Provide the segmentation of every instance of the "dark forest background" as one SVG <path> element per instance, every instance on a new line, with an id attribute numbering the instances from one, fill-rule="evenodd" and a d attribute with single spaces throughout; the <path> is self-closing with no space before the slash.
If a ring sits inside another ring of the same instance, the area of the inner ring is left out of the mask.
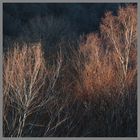
<path id="1" fill-rule="evenodd" d="M 118 8 L 127 5 L 127 3 L 86 3 L 44 3 L 30 3 L 32 4 L 26 3 L 11 3 L 7 3 L 3 5 L 3 23 L 4 47 L 4 51 L 14 43 L 11 43 L 16 41 L 21 42 L 36 42 L 41 41 L 44 47 L 45 51 L 51 51 L 58 48 L 58 45 L 60 41 L 62 47 L 62 41 L 65 46 L 67 46 L 67 42 L 70 41 L 69 42 L 77 45 L 77 43 L 76 43 L 80 38 L 80 36 L 87 34 L 94 31 L 94 32 L 98 31 L 99 27 L 99 24 L 105 12 L 109 11 L 113 11 L 114 16 L 115 15 Z"/>

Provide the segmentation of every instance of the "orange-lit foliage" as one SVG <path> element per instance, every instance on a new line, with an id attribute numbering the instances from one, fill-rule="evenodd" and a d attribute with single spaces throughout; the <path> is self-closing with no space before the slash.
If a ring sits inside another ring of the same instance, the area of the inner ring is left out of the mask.
<path id="1" fill-rule="evenodd" d="M 80 45 L 80 52 L 82 61 L 84 64 L 84 69 L 82 74 L 83 82 L 83 83 L 85 90 L 83 94 L 92 95 L 96 94 L 99 92 L 103 93 L 106 92 L 120 92 L 126 87 L 131 86 L 135 77 L 136 73 L 136 48 L 137 44 L 136 31 L 136 7 L 132 6 L 128 6 L 127 8 L 123 8 L 119 9 L 118 14 L 117 16 L 113 16 L 111 12 L 106 13 L 101 25 L 101 32 L 100 36 L 96 34 L 90 34 L 86 36 L 87 38 L 85 43 Z"/>
<path id="2" fill-rule="evenodd" d="M 118 71 L 119 75 L 120 74 L 122 82 L 124 82 L 126 79 L 129 68 L 133 66 L 133 69 L 136 69 L 136 64 L 133 64 L 131 58 L 132 60 L 132 50 L 135 54 L 137 47 L 136 49 L 137 43 L 137 31 L 136 33 L 137 27 L 137 10 L 135 6 L 129 5 L 128 7 L 119 9 L 118 12 L 117 16 L 113 16 L 111 12 L 109 12 L 105 14 L 105 18 L 102 20 L 101 29 L 101 35 L 104 40 L 105 41 L 106 41 L 108 46 L 107 47 L 112 49 L 113 51 L 114 58 L 112 58 L 112 62 L 113 60 L 116 64 Z M 133 56 L 133 60 L 135 59 L 136 61 L 136 55 L 135 58 Z"/>

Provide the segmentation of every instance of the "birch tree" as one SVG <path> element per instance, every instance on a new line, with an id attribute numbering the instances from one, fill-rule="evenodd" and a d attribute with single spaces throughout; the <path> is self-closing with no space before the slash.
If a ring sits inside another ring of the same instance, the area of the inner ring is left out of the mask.
<path id="1" fill-rule="evenodd" d="M 118 11 L 117 16 L 112 16 L 114 15 L 110 12 L 108 12 L 106 13 L 104 18 L 103 18 L 101 26 L 100 25 L 101 33 L 102 37 L 107 41 L 108 41 L 109 45 L 113 50 L 113 51 L 116 56 L 118 61 L 117 64 L 122 72 L 122 79 L 125 80 L 127 75 L 129 65 L 130 57 L 130 53 L 131 49 L 135 48 L 136 50 L 137 40 L 137 9 L 135 6 L 131 5 L 128 6 L 124 8 L 120 8 Z"/>

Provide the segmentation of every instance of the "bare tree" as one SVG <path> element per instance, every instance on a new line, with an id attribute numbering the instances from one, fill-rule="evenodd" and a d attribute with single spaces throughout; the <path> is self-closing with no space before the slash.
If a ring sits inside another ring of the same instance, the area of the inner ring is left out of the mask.
<path id="1" fill-rule="evenodd" d="M 54 92 L 54 90 L 55 84 L 58 78 L 60 69 L 61 68 L 62 60 L 61 53 L 58 57 L 57 64 L 53 66 L 51 70 L 47 67 L 46 66 L 41 47 L 41 46 L 40 42 L 39 44 L 34 44 L 29 46 L 26 44 L 24 44 L 21 49 L 18 44 L 4 56 L 3 61 L 4 61 L 3 66 L 4 66 L 3 77 L 3 83 L 4 105 L 3 107 L 4 111 L 4 124 L 6 124 L 6 129 L 10 129 L 9 131 L 9 135 L 11 136 L 15 136 L 19 137 L 24 135 L 23 131 L 27 117 L 40 110 L 41 107 L 46 105 L 50 99 L 48 95 Z M 49 79 L 49 83 L 47 91 L 43 91 L 43 87 L 46 86 L 46 80 L 47 76 Z M 11 116 L 8 116 L 10 106 L 12 108 L 11 111 L 12 112 Z M 43 93 L 45 92 L 46 94 Z"/>
<path id="2" fill-rule="evenodd" d="M 105 18 L 103 18 L 101 26 L 101 33 L 103 38 L 107 41 L 108 41 L 108 46 L 112 47 L 114 51 L 114 55 L 116 55 L 119 61 L 118 65 L 120 65 L 120 69 L 122 70 L 122 75 L 123 79 L 126 79 L 126 77 L 128 70 L 129 63 L 130 57 L 130 52 L 132 48 L 136 47 L 136 43 L 137 37 L 136 39 L 137 34 L 136 29 L 137 31 L 137 10 L 135 6 L 129 5 L 129 6 L 125 8 L 121 8 L 118 10 L 118 14 L 117 16 L 113 16 L 111 12 L 107 12 L 105 15 Z"/>

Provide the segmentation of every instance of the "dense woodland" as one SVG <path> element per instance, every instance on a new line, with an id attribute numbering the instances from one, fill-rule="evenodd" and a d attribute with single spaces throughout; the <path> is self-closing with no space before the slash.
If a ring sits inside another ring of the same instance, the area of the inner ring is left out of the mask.
<path id="1" fill-rule="evenodd" d="M 137 4 L 119 3 L 67 3 L 63 4 L 45 3 L 31 4 L 27 3 L 21 4 L 15 3 L 3 4 L 3 136 L 6 137 L 137 137 Z"/>
<path id="2" fill-rule="evenodd" d="M 121 6 L 123 5 L 124 6 L 128 4 L 124 4 L 116 3 L 118 4 L 98 3 L 93 3 L 95 4 L 88 3 L 84 4 L 80 3 L 67 3 L 63 4 L 59 3 L 55 4 L 56 3 L 38 4 L 31 4 L 27 3 L 21 4 L 20 3 L 16 4 L 10 4 L 4 4 L 3 7 L 4 11 L 3 12 L 3 21 L 4 47 L 4 51 L 10 45 L 9 41 L 13 42 L 17 41 L 24 42 L 37 42 L 41 40 L 44 44 L 45 49 L 49 49 L 52 48 L 49 52 L 58 46 L 58 42 L 64 41 L 75 42 L 83 35 L 94 31 L 98 31 L 101 19 L 106 11 L 113 11 L 113 14 L 116 14 L 116 10 Z"/>

